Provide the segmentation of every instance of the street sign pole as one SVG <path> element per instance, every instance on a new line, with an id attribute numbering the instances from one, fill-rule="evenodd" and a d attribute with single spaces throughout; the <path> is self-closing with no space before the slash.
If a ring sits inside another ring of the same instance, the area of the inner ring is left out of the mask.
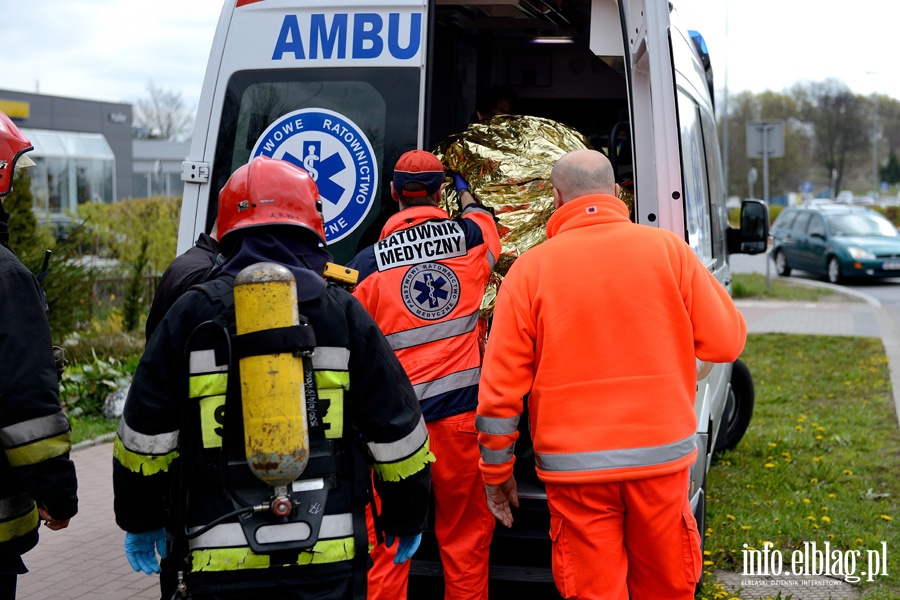
<path id="1" fill-rule="evenodd" d="M 768 161 L 769 157 L 775 158 L 784 156 L 783 121 L 763 121 L 759 122 L 747 122 L 746 130 L 747 150 L 747 158 L 763 158 L 763 199 L 768 209 L 769 203 L 769 176 Z M 771 292 L 770 260 L 766 259 L 766 289 Z"/>

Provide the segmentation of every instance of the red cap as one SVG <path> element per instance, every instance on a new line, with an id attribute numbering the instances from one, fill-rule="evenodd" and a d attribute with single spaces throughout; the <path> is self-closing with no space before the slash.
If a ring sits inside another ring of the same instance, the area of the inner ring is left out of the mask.
<path id="1" fill-rule="evenodd" d="M 410 197 L 420 197 L 429 196 L 437 192 L 443 183 L 445 178 L 443 165 L 433 153 L 422 150 L 412 150 L 403 154 L 396 163 L 393 176 L 394 187 L 397 192 Z"/>

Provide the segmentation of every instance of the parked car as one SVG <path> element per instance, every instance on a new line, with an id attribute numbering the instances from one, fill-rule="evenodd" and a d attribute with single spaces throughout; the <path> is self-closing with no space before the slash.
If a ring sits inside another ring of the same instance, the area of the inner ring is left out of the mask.
<path id="1" fill-rule="evenodd" d="M 777 273 L 786 277 L 795 269 L 826 276 L 829 282 L 837 283 L 856 278 L 900 277 L 900 234 L 890 221 L 875 211 L 863 207 L 844 205 L 815 205 L 789 208 L 781 212 L 772 227 L 772 251 Z"/>

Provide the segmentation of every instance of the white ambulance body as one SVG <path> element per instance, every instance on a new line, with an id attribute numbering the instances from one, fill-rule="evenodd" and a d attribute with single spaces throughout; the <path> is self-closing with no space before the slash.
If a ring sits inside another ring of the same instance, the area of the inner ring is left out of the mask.
<path id="1" fill-rule="evenodd" d="M 388 189 L 392 165 L 403 152 L 413 148 L 431 149 L 473 120 L 476 96 L 492 86 L 507 86 L 517 92 L 519 113 L 551 118 L 576 128 L 613 159 L 619 181 L 635 180 L 635 221 L 673 231 L 684 237 L 723 285 L 730 288 L 729 252 L 764 252 L 768 225 L 763 204 L 745 203 L 741 229 L 729 229 L 725 206 L 725 189 L 713 107 L 711 74 L 702 44 L 677 24 L 677 12 L 663 0 L 226 0 L 211 49 L 189 159 L 182 170 L 185 187 L 178 246 L 179 254 L 189 248 L 200 231 L 210 231 L 215 218 L 217 194 L 233 170 L 262 154 L 294 162 L 311 172 L 321 192 L 329 246 L 339 264 L 348 261 L 360 247 L 375 241 L 386 218 L 397 209 Z M 731 365 L 717 365 L 699 382 L 696 406 L 700 452 L 691 480 L 691 501 L 703 529 L 705 477 L 713 449 L 733 447 L 744 433 L 753 407 L 752 379 L 741 361 Z M 532 473 L 517 471 L 523 507 L 515 518 L 522 527 L 535 526 L 536 535 L 547 539 L 545 498 Z M 519 578 L 523 570 L 496 565 L 493 576 Z M 496 540 L 492 560 L 503 555 L 502 540 Z"/>

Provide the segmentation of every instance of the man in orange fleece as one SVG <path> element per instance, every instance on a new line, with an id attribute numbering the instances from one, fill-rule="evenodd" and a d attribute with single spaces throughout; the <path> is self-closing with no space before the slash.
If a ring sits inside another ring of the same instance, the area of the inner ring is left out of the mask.
<path id="1" fill-rule="evenodd" d="M 512 523 L 511 505 L 518 506 L 516 482 L 512 475 L 517 427 L 527 394 L 538 476 L 545 482 L 551 518 L 552 564 L 556 586 L 565 598 L 616 600 L 690 600 L 701 571 L 700 538 L 688 499 L 689 470 L 697 455 L 695 411 L 696 360 L 727 363 L 737 359 L 746 340 L 746 325 L 727 292 L 707 270 L 687 243 L 672 232 L 632 223 L 607 158 L 594 150 L 578 150 L 561 157 L 551 173 L 556 209 L 547 224 L 548 241 L 525 252 L 513 264 L 499 290 L 480 382 L 476 424 L 482 456 L 480 464 L 491 512 L 508 528 Z"/>

